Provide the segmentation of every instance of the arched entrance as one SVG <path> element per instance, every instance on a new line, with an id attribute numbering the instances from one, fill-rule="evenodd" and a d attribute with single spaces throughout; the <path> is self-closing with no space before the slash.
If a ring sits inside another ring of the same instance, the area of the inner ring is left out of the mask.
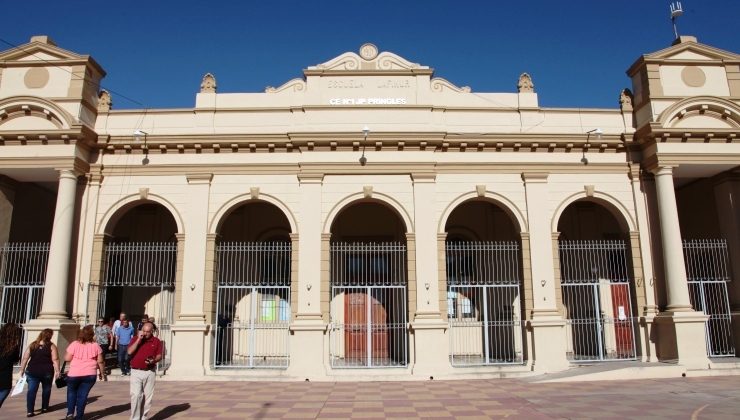
<path id="1" fill-rule="evenodd" d="M 331 366 L 337 368 L 366 367 L 405 367 L 408 363 L 407 303 L 408 299 L 406 228 L 397 213 L 380 202 L 372 200 L 363 200 L 352 204 L 341 211 L 333 222 L 331 228 L 330 263 L 330 318 L 331 322 L 330 341 L 330 356 Z"/>
<path id="2" fill-rule="evenodd" d="M 163 205 L 150 201 L 138 201 L 120 210 L 110 221 L 105 230 L 107 234 L 103 249 L 103 260 L 100 284 L 90 283 L 89 296 L 91 319 L 102 318 L 107 320 L 113 317 L 117 319 L 120 312 L 125 312 L 135 327 L 144 317 L 153 318 L 160 338 L 167 345 L 171 344 L 171 326 L 174 320 L 176 271 L 177 263 L 177 224 L 171 213 Z M 170 364 L 169 350 L 159 368 L 164 369 Z"/>
<path id="3" fill-rule="evenodd" d="M 629 262 L 628 233 L 615 215 L 597 201 L 579 200 L 569 205 L 562 214 L 558 223 L 559 239 L 560 281 L 563 310 L 567 319 L 568 350 L 567 355 L 571 361 L 595 361 L 636 359 L 636 351 L 634 287 Z"/>
<path id="4" fill-rule="evenodd" d="M 37 317 L 40 313 L 44 294 L 46 274 L 55 209 L 57 184 L 53 182 L 44 183 L 24 182 L 20 179 L 12 179 L 0 173 L 0 327 L 7 323 L 14 323 L 20 326 Z M 26 343 L 26 333 L 24 329 L 22 343 Z"/>
<path id="5" fill-rule="evenodd" d="M 455 208 L 448 219 L 445 228 L 447 234 L 446 249 L 447 314 L 450 327 L 450 361 L 453 366 L 466 366 L 522 363 L 524 359 L 522 320 L 523 313 L 522 302 L 520 231 L 511 218 L 502 208 L 492 202 L 480 200 L 469 200 Z"/>
<path id="6" fill-rule="evenodd" d="M 238 368 L 287 368 L 289 361 L 288 342 L 291 317 L 291 258 L 290 225 L 285 215 L 275 205 L 261 201 L 251 201 L 238 205 L 232 209 L 219 224 L 217 231 L 215 276 L 217 284 L 214 309 L 216 322 L 213 349 L 213 365 L 215 369 Z"/>

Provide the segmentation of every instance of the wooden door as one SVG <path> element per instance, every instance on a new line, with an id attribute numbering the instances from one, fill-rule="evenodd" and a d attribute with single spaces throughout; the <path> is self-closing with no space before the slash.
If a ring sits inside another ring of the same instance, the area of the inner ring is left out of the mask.
<path id="1" fill-rule="evenodd" d="M 345 309 L 344 307 L 345 325 L 345 360 L 364 360 L 367 356 L 367 294 L 363 291 L 347 291 L 345 294 Z"/>
<path id="2" fill-rule="evenodd" d="M 388 337 L 389 333 L 387 323 L 387 312 L 384 304 L 374 297 L 372 297 L 371 318 L 372 337 L 371 335 L 372 355 L 373 359 L 378 360 L 378 359 L 387 360 L 389 356 L 389 348 Z M 376 289 L 376 293 L 383 293 L 383 290 Z"/>

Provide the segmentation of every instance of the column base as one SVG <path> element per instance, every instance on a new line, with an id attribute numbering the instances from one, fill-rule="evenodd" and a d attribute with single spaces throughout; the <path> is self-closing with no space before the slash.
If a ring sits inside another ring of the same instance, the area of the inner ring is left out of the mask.
<path id="1" fill-rule="evenodd" d="M 449 349 L 449 337 L 445 334 L 449 327 L 448 323 L 440 318 L 439 312 L 431 312 L 427 313 L 417 313 L 414 320 L 410 326 L 410 335 L 413 345 L 411 350 L 413 357 L 412 375 L 426 378 L 436 375 L 441 375 L 451 373 L 452 369 L 449 359 L 449 353 L 444 349 Z"/>
<path id="2" fill-rule="evenodd" d="M 706 333 L 705 326 L 709 316 L 702 312 L 692 311 L 672 312 L 666 311 L 658 314 L 655 318 L 657 329 L 657 353 L 660 361 L 672 361 L 689 368 L 704 369 L 709 368 L 710 362 L 707 355 L 706 344 Z"/>
<path id="3" fill-rule="evenodd" d="M 327 326 L 323 321 L 320 317 L 303 317 L 294 321 L 290 326 L 291 334 L 290 341 L 295 344 L 290 346 L 290 359 L 287 373 L 291 376 L 299 378 L 304 378 L 308 380 L 316 380 L 326 378 L 327 374 L 326 369 L 328 365 L 327 354 L 325 350 L 325 345 L 327 334 Z"/>
<path id="4" fill-rule="evenodd" d="M 565 330 L 566 322 L 556 311 L 542 311 L 533 314 L 533 319 L 528 321 L 528 328 L 531 333 L 531 337 L 530 342 L 532 347 L 531 352 L 533 359 L 532 361 L 533 371 L 540 373 L 548 373 L 566 370 L 571 366 L 566 356 L 566 351 L 567 347 Z"/>
<path id="5" fill-rule="evenodd" d="M 77 339 L 81 326 L 70 319 L 40 319 L 36 318 L 23 325 L 24 330 L 27 332 L 26 337 L 26 343 L 23 343 L 23 349 L 25 350 L 29 343 L 37 338 L 41 331 L 48 328 L 54 331 L 54 335 L 52 340 L 57 346 L 60 358 L 64 358 L 63 357 L 69 344 Z"/>
<path id="6" fill-rule="evenodd" d="M 205 366 L 209 363 L 210 357 L 210 349 L 207 338 L 209 336 L 210 326 L 202 322 L 187 321 L 179 320 L 172 326 L 172 343 L 165 343 L 167 351 L 171 352 L 171 365 L 166 372 L 167 375 L 176 376 L 183 379 L 192 378 L 202 379 L 205 374 Z"/>

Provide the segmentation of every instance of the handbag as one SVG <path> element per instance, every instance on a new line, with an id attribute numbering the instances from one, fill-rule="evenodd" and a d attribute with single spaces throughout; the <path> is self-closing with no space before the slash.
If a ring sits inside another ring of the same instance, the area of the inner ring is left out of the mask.
<path id="1" fill-rule="evenodd" d="M 10 395 L 11 397 L 22 393 L 24 389 L 27 382 L 27 378 L 25 374 L 18 379 L 18 380 Z"/>
<path id="2" fill-rule="evenodd" d="M 62 364 L 61 370 L 59 375 L 55 380 L 55 386 L 58 388 L 63 388 L 67 386 L 67 380 L 68 374 L 64 371 L 66 366 L 66 361 Z"/>

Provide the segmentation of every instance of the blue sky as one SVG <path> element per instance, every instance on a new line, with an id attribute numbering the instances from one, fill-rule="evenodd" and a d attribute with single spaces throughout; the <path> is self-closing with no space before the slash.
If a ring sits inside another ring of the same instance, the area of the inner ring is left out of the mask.
<path id="1" fill-rule="evenodd" d="M 303 68 L 324 62 L 347 51 L 356 52 L 363 43 L 371 42 L 408 60 L 435 68 L 435 74 L 461 86 L 470 86 L 474 92 L 514 92 L 519 74 L 526 71 L 532 75 L 541 106 L 616 108 L 619 90 L 631 84 L 624 72 L 640 55 L 670 46 L 673 36 L 667 0 L 467 1 L 334 0 L 320 1 L 138 1 L 17 1 L 3 7 L 0 17 L 0 49 L 11 48 L 2 41 L 16 45 L 26 43 L 32 35 L 49 34 L 61 48 L 92 56 L 109 72 L 102 85 L 113 92 L 114 108 L 192 108 L 202 75 L 211 71 L 217 78 L 219 92 L 262 92 L 266 86 L 277 86 L 300 75 Z M 679 20 L 679 33 L 697 36 L 700 42 L 740 53 L 740 0 L 686 0 L 682 2 L 685 13 Z M 121 94 L 134 99 L 137 103 L 121 98 Z"/>

